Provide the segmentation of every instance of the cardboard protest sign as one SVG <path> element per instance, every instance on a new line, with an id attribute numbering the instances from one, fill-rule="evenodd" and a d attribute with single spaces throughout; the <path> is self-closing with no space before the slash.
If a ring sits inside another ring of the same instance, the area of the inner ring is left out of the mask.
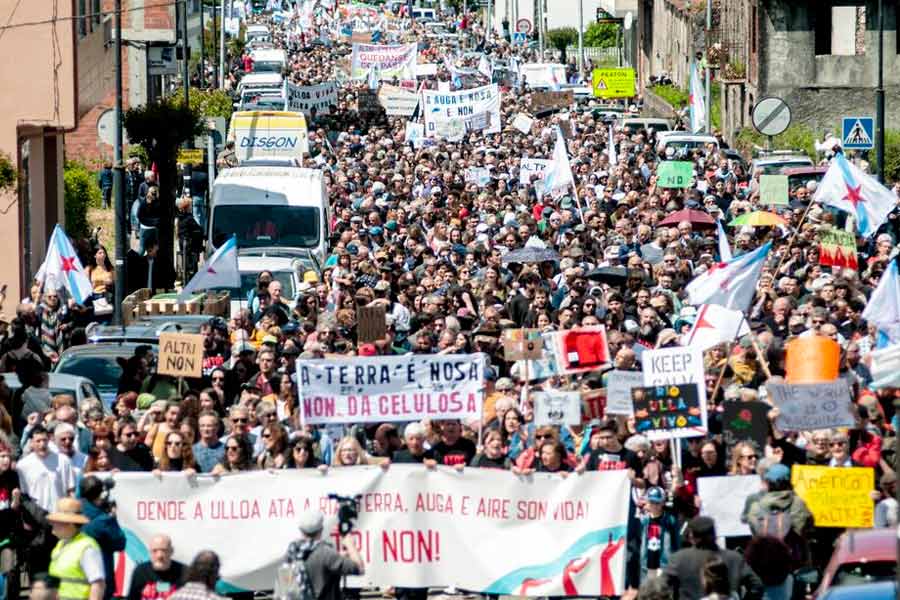
<path id="1" fill-rule="evenodd" d="M 560 426 L 571 425 L 580 425 L 582 418 L 582 400 L 580 392 L 569 392 L 546 391 L 531 393 L 534 404 L 534 422 L 535 426 L 550 425 Z"/>
<path id="2" fill-rule="evenodd" d="M 464 173 L 464 179 L 466 183 L 474 183 L 480 187 L 484 187 L 491 181 L 491 174 L 490 170 L 484 167 L 468 167 Z"/>
<path id="3" fill-rule="evenodd" d="M 523 113 L 517 113 L 512 122 L 512 126 L 523 134 L 529 134 L 534 122 L 533 118 Z"/>
<path id="4" fill-rule="evenodd" d="M 741 441 L 752 441 L 758 450 L 765 449 L 769 429 L 768 412 L 772 407 L 764 402 L 756 401 L 743 402 L 739 401 L 726 401 L 723 405 L 722 424 L 726 445 L 729 449 Z"/>
<path id="5" fill-rule="evenodd" d="M 794 490 L 806 503 L 813 515 L 816 527 L 848 527 L 869 528 L 873 527 L 874 513 L 874 503 L 870 495 L 874 487 L 874 472 L 872 468 L 850 467 L 833 467 L 802 465 L 794 464 L 791 470 L 791 480 Z"/>
<path id="6" fill-rule="evenodd" d="M 199 334 L 161 333 L 159 337 L 159 359 L 157 369 L 157 373 L 179 377 L 201 377 L 203 373 L 202 369 L 203 357 L 203 336 Z"/>
<path id="7" fill-rule="evenodd" d="M 801 431 L 855 426 L 855 418 L 851 409 L 852 397 L 847 381 L 842 378 L 831 382 L 812 384 L 787 384 L 767 383 L 766 387 L 773 404 L 781 410 L 775 424 L 782 431 Z"/>
<path id="8" fill-rule="evenodd" d="M 787 206 L 789 202 L 788 192 L 789 194 L 788 175 L 760 175 L 760 199 L 762 204 L 778 206 Z"/>
<path id="9" fill-rule="evenodd" d="M 827 266 L 847 267 L 855 270 L 858 269 L 858 264 L 856 238 L 854 233 L 833 228 L 819 230 L 818 235 L 820 246 L 819 265 Z"/>
<path id="10" fill-rule="evenodd" d="M 606 413 L 605 409 L 607 389 L 598 389 L 581 392 L 581 409 L 582 425 L 586 425 L 592 421 L 602 419 Z"/>
<path id="11" fill-rule="evenodd" d="M 631 393 L 634 388 L 643 386 L 643 374 L 639 371 L 632 371 L 614 370 L 608 373 L 607 396 L 607 413 L 614 414 L 631 415 L 633 410 Z"/>
<path id="12" fill-rule="evenodd" d="M 760 491 L 760 479 L 758 475 L 736 476 L 703 477 L 697 478 L 698 494 L 701 500 L 701 515 L 712 517 L 715 521 L 717 535 L 723 537 L 746 536 L 751 534 L 749 526 L 741 522 L 741 516 L 747 497 Z"/>
<path id="13" fill-rule="evenodd" d="M 543 92 L 533 91 L 531 97 L 531 108 L 532 112 L 538 113 L 550 110 L 556 110 L 569 107 L 574 103 L 574 92 L 571 90 L 563 91 L 549 91 Z"/>
<path id="14" fill-rule="evenodd" d="M 704 436 L 707 428 L 705 406 L 701 406 L 698 390 L 698 384 L 679 384 L 636 388 L 632 390 L 633 409 L 636 432 L 645 435 L 651 440 Z"/>
<path id="15" fill-rule="evenodd" d="M 670 161 L 661 161 L 657 169 L 657 186 L 663 188 L 687 188 L 691 186 L 693 182 L 693 177 L 694 163 L 687 161 Z"/>
<path id="16" fill-rule="evenodd" d="M 378 98 L 387 115 L 392 116 L 412 116 L 415 112 L 420 97 L 413 91 L 409 91 L 401 87 L 386 84 L 382 84 L 378 92 Z"/>
<path id="17" fill-rule="evenodd" d="M 815 383 L 833 381 L 838 377 L 840 356 L 840 349 L 838 343 L 829 337 L 814 335 L 806 337 L 798 337 L 791 340 L 786 344 L 786 382 L 791 383 Z"/>
<path id="18" fill-rule="evenodd" d="M 503 331 L 503 339 L 504 357 L 506 361 L 529 360 L 537 360 L 543 358 L 543 344 L 540 331 L 537 329 L 511 329 Z"/>
<path id="19" fill-rule="evenodd" d="M 386 306 L 380 303 L 369 306 L 361 306 L 357 308 L 357 337 L 358 343 L 369 343 L 384 339 L 386 334 Z"/>

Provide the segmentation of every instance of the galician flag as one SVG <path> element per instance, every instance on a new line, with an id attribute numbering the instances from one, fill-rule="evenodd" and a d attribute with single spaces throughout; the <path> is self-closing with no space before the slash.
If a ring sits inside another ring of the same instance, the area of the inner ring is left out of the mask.
<path id="1" fill-rule="evenodd" d="M 742 312 L 746 311 L 753 299 L 756 289 L 756 285 L 773 243 L 769 242 L 756 250 L 742 255 L 729 261 L 715 264 L 704 273 L 693 279 L 686 287 L 688 294 L 688 302 L 695 305 L 706 304 L 715 304 Z"/>
<path id="2" fill-rule="evenodd" d="M 83 304 L 92 296 L 93 288 L 84 268 L 65 232 L 58 223 L 52 233 L 44 262 L 37 273 L 36 278 L 44 287 L 57 290 L 65 287 L 69 294 L 79 304 Z"/>
<path id="3" fill-rule="evenodd" d="M 689 104 L 691 131 L 694 133 L 702 132 L 706 127 L 706 117 L 705 88 L 700 75 L 698 67 L 696 62 L 692 62 L 690 74 Z"/>
<path id="4" fill-rule="evenodd" d="M 863 319 L 877 327 L 878 331 L 877 343 L 878 347 L 885 347 L 890 344 L 900 343 L 900 279 L 896 259 L 892 259 L 872 294 L 862 314 Z"/>
<path id="5" fill-rule="evenodd" d="M 178 301 L 183 301 L 190 297 L 192 293 L 198 290 L 205 290 L 219 288 L 239 288 L 241 284 L 238 266 L 238 253 L 236 236 L 233 236 L 215 252 L 205 264 L 201 266 L 199 270 L 178 295 Z"/>
<path id="6" fill-rule="evenodd" d="M 874 235 L 896 205 L 897 198 L 892 191 L 882 185 L 873 177 L 865 173 L 846 159 L 842 154 L 838 152 L 815 192 L 814 200 L 839 209 L 854 215 L 859 233 L 863 238 Z"/>
<path id="7" fill-rule="evenodd" d="M 704 351 L 721 343 L 733 341 L 742 336 L 751 333 L 742 312 L 726 308 L 716 304 L 705 304 L 699 307 L 695 323 L 685 341 L 684 345 L 697 347 Z"/>
<path id="8" fill-rule="evenodd" d="M 574 180 L 567 152 L 566 145 L 560 130 L 557 126 L 556 135 L 556 140 L 552 157 L 552 162 L 545 172 L 543 180 L 544 189 L 551 192 L 558 189 L 562 189 L 570 185 L 574 184 Z"/>
<path id="9" fill-rule="evenodd" d="M 717 229 L 718 245 L 720 257 L 719 257 L 722 262 L 729 262 L 732 258 L 732 252 L 725 232 L 721 220 L 717 219 L 716 223 L 717 225 Z"/>

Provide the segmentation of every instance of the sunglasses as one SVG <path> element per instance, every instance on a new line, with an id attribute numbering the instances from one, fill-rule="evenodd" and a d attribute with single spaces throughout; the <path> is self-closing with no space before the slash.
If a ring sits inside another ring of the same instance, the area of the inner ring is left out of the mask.
<path id="1" fill-rule="evenodd" d="M 298 447 L 294 447 L 293 450 L 295 452 L 309 452 L 309 449 L 305 447 L 301 446 L 296 446 Z"/>
<path id="2" fill-rule="evenodd" d="M 131 432 L 125 432 L 121 434 L 122 436 L 128 438 L 137 436 L 137 433 L 133 431 L 129 431 Z"/>
<path id="3" fill-rule="evenodd" d="M 847 442 L 843 441 L 834 441 L 836 442 L 832 442 L 829 444 L 833 447 L 841 447 L 847 445 Z"/>
<path id="4" fill-rule="evenodd" d="M 226 450 L 231 451 L 231 450 L 235 451 L 239 451 L 241 447 L 237 446 L 228 445 L 227 447 L 226 445 Z"/>
<path id="5" fill-rule="evenodd" d="M 233 418 L 232 421 L 234 423 L 246 423 L 248 422 L 248 418 Z"/>
<path id="6" fill-rule="evenodd" d="M 748 459 L 752 459 L 754 460 L 758 458 L 759 457 L 755 454 L 751 454 L 749 455 L 743 455 L 742 458 Z"/>
<path id="7" fill-rule="evenodd" d="M 534 438 L 538 440 L 543 439 L 552 439 L 553 436 L 549 434 L 536 434 Z"/>
<path id="8" fill-rule="evenodd" d="M 261 436 L 264 439 L 268 439 L 272 437 L 269 433 L 266 433 Z"/>

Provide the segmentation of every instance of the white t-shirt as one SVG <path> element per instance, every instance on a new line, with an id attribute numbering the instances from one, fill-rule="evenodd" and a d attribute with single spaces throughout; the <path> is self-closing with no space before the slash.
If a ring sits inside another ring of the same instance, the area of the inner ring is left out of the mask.
<path id="1" fill-rule="evenodd" d="M 57 500 L 68 495 L 69 490 L 75 488 L 76 482 L 75 471 L 69 458 L 54 452 L 49 452 L 45 458 L 41 458 L 33 452 L 18 462 L 17 466 L 22 492 L 30 496 L 40 507 L 49 512 L 55 511 Z"/>

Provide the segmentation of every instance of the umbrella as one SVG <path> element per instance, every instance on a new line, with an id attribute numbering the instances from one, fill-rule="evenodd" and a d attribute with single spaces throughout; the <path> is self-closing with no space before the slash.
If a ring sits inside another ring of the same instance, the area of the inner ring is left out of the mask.
<path id="1" fill-rule="evenodd" d="M 589 272 L 585 275 L 588 279 L 613 286 L 622 285 L 626 283 L 628 276 L 628 269 L 625 267 L 600 267 Z"/>
<path id="2" fill-rule="evenodd" d="M 658 224 L 663 225 L 676 226 L 683 221 L 687 221 L 698 227 L 715 227 L 715 221 L 710 215 L 703 211 L 691 209 L 682 209 L 671 214 Z"/>
<path id="3" fill-rule="evenodd" d="M 786 225 L 787 223 L 785 219 L 774 213 L 765 211 L 755 211 L 740 215 L 732 220 L 729 224 L 731 226 L 741 226 L 745 225 L 752 226 L 771 226 Z"/>
<path id="4" fill-rule="evenodd" d="M 503 255 L 502 260 L 502 264 L 515 263 L 539 263 L 547 261 L 557 261 L 562 257 L 555 250 L 547 248 L 533 247 L 526 247 L 510 251 Z"/>

